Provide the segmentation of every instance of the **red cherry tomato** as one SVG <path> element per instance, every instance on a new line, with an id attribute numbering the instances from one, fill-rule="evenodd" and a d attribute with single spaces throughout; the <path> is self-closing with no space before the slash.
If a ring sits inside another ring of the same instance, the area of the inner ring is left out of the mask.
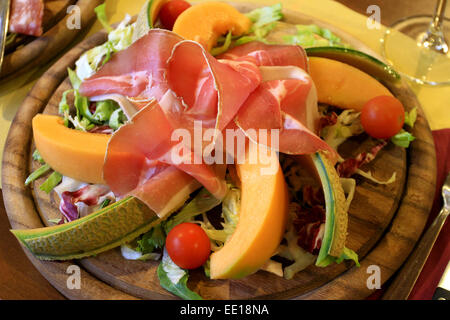
<path id="1" fill-rule="evenodd" d="M 163 5 L 161 8 L 159 15 L 162 24 L 164 28 L 171 30 L 172 30 L 174 24 L 176 20 L 180 14 L 191 6 L 189 3 L 183 0 L 171 0 Z"/>
<path id="2" fill-rule="evenodd" d="M 203 229 L 199 225 L 192 223 L 181 223 L 173 228 L 168 234 L 166 240 L 166 248 L 169 255 L 173 262 L 181 268 L 188 269 L 194 269 L 203 265 L 207 260 L 210 254 L 211 248 L 209 238 Z"/>
<path id="3" fill-rule="evenodd" d="M 361 123 L 365 131 L 371 136 L 378 139 L 387 139 L 395 135 L 402 129 L 405 118 L 405 112 L 402 103 L 397 99 L 391 96 L 378 96 L 368 101 L 364 106 L 361 113 Z"/>

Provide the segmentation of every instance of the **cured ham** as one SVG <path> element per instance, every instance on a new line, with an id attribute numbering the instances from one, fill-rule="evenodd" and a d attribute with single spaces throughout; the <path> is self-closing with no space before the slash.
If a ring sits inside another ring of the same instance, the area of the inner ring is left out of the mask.
<path id="1" fill-rule="evenodd" d="M 160 99 L 167 90 L 167 83 L 164 78 L 166 63 L 171 55 L 174 45 L 184 39 L 172 32 L 161 29 L 154 29 L 145 36 L 141 38 L 128 48 L 115 54 L 98 72 L 88 79 L 83 82 L 80 87 L 80 93 L 85 96 L 92 97 L 107 94 L 118 94 L 130 97 L 147 97 L 153 95 L 156 99 Z"/>
<path id="2" fill-rule="evenodd" d="M 44 10 L 44 5 L 43 0 L 12 0 L 11 5 L 9 28 L 10 33 L 16 33 L 28 35 L 33 36 L 41 36 L 43 32 L 42 24 L 43 20 Z"/>
<path id="3" fill-rule="evenodd" d="M 213 129 L 215 133 L 210 143 L 218 143 L 216 139 L 226 129 L 233 128 L 246 133 L 249 129 L 280 129 L 279 151 L 292 154 L 309 154 L 321 150 L 334 151 L 316 135 L 320 119 L 317 108 L 317 97 L 314 85 L 307 72 L 307 60 L 304 50 L 297 46 L 281 46 L 251 43 L 237 47 L 216 59 L 195 42 L 184 40 L 170 31 L 153 29 L 127 49 L 118 53 L 93 76 L 82 83 L 80 90 L 82 94 L 96 99 L 100 96 L 114 99 L 125 109 L 130 120 L 113 135 L 109 143 L 104 168 L 104 177 L 113 192 L 119 196 L 134 195 L 143 201 L 159 215 L 164 216 L 176 209 L 201 184 L 217 198 L 225 197 L 224 165 L 207 165 L 203 159 L 206 142 L 202 141 L 199 149 L 195 148 L 196 125 L 200 123 L 200 129 Z M 180 142 L 173 138 L 179 128 L 188 133 L 189 138 Z"/>

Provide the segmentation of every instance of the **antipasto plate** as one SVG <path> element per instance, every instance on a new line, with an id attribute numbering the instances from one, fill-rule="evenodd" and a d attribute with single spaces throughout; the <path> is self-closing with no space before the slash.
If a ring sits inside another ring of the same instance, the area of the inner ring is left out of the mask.
<path id="1" fill-rule="evenodd" d="M 6 145 L 2 173 L 5 203 L 14 233 L 37 268 L 59 290 L 69 298 L 114 299 L 124 298 L 169 299 L 178 297 L 192 299 L 324 298 L 333 299 L 366 298 L 374 288 L 367 285 L 368 266 L 380 267 L 380 283 L 384 283 L 407 257 L 424 227 L 434 193 L 435 161 L 433 141 L 425 118 L 413 93 L 393 70 L 371 55 L 364 45 L 332 27 L 295 12 L 282 11 L 281 5 L 261 7 L 213 2 L 191 5 L 153 0 L 145 5 L 134 24 L 129 17 L 113 30 L 105 23 L 109 33 L 98 33 L 71 50 L 44 75 L 29 94 L 12 125 Z M 242 154 L 224 142 L 227 157 L 217 157 L 219 141 L 228 131 L 243 139 Z M 67 288 L 67 268 L 74 263 L 81 267 L 81 291 Z M 211 134 L 199 143 L 200 152 L 194 148 L 197 129 Z M 173 31 L 160 28 L 173 25 Z M 380 114 L 393 116 L 380 119 Z M 197 162 L 199 153 L 205 158 Z"/>

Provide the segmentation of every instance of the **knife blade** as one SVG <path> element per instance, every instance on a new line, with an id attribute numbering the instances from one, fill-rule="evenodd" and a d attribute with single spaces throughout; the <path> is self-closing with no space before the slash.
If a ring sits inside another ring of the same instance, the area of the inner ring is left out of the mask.
<path id="1" fill-rule="evenodd" d="M 450 300 L 450 262 L 449 262 L 445 270 L 436 290 L 434 293 L 432 300 Z"/>
<path id="2" fill-rule="evenodd" d="M 4 54 L 6 45 L 6 41 L 9 23 L 10 4 L 11 0 L 2 0 L 0 3 L 0 71 L 3 63 Z"/>

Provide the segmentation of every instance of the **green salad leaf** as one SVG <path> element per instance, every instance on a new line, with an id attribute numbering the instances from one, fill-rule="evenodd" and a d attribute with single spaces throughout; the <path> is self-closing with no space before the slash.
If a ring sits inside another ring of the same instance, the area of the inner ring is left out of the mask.
<path id="1" fill-rule="evenodd" d="M 119 108 L 120 109 L 116 109 L 111 115 L 108 124 L 112 129 L 116 130 L 127 121 L 127 119 L 125 115 L 121 109 Z"/>
<path id="2" fill-rule="evenodd" d="M 155 249 L 162 249 L 165 243 L 166 236 L 163 229 L 162 225 L 158 223 L 158 225 L 154 227 L 140 238 L 140 240 L 137 240 L 137 244 L 136 251 L 140 252 L 144 254 L 152 253 Z"/>
<path id="3" fill-rule="evenodd" d="M 170 258 L 166 251 L 164 251 L 163 259 L 159 266 L 157 270 L 157 274 L 160 281 L 160 284 L 163 288 L 181 298 L 187 300 L 203 300 L 201 296 L 194 292 L 190 290 L 187 286 L 187 282 L 189 275 L 187 271 L 178 267 Z"/>
<path id="4" fill-rule="evenodd" d="M 283 17 L 282 11 L 282 7 L 281 2 L 277 4 L 256 9 L 255 9 L 245 15 L 253 22 L 250 32 L 254 32 L 256 29 L 260 28 L 265 25 L 281 20 Z"/>
<path id="5" fill-rule="evenodd" d="M 33 157 L 33 160 L 37 161 L 41 164 L 44 164 L 45 163 L 42 157 L 37 149 L 33 152 L 32 159 Z"/>
<path id="6" fill-rule="evenodd" d="M 194 198 L 177 213 L 174 217 L 169 219 L 165 224 L 165 228 L 166 234 L 174 227 L 180 223 L 192 221 L 195 217 L 210 210 L 219 205 L 221 201 L 214 197 L 207 189 L 203 188 Z"/>
<path id="7" fill-rule="evenodd" d="M 104 101 L 100 101 L 96 103 L 96 110 L 94 114 L 93 113 L 93 118 L 95 121 L 103 123 L 104 122 L 109 122 L 110 119 L 113 112 L 119 108 L 118 104 L 115 101 L 111 100 L 106 100 Z"/>
<path id="8" fill-rule="evenodd" d="M 344 44 L 340 38 L 334 34 L 328 29 L 320 27 L 314 24 L 309 25 L 296 25 L 297 32 L 296 34 L 288 35 L 283 36 L 283 41 L 289 44 L 299 45 L 303 47 L 309 47 L 332 46 L 348 47 L 348 45 Z"/>
<path id="9" fill-rule="evenodd" d="M 29 175 L 27 179 L 25 181 L 25 185 L 28 185 L 32 182 L 38 179 L 51 170 L 51 168 L 48 164 L 44 164 Z"/>
<path id="10" fill-rule="evenodd" d="M 49 177 L 40 187 L 41 190 L 47 193 L 49 193 L 60 183 L 62 179 L 62 175 L 61 174 L 57 172 L 53 172 Z"/>
<path id="11" fill-rule="evenodd" d="M 315 264 L 320 267 L 325 267 L 333 263 L 335 263 L 340 264 L 342 261 L 347 260 L 353 260 L 358 268 L 360 265 L 358 258 L 358 255 L 354 251 L 350 249 L 345 247 L 340 257 L 337 258 L 329 255 L 319 263 Z"/>
<path id="12" fill-rule="evenodd" d="M 112 27 L 109 25 L 106 13 L 106 4 L 104 3 L 95 8 L 94 10 L 97 16 L 97 18 L 102 25 L 107 31 L 107 32 L 111 32 L 112 31 Z"/>
<path id="13" fill-rule="evenodd" d="M 404 124 L 405 124 L 412 128 L 414 125 L 416 121 L 417 117 L 417 108 L 415 107 L 409 112 L 405 111 L 405 119 Z"/>
<path id="14" fill-rule="evenodd" d="M 408 148 L 409 147 L 411 142 L 415 140 L 415 137 L 409 132 L 403 129 L 401 131 L 391 138 L 391 141 L 396 145 L 404 148 Z"/>
<path id="15" fill-rule="evenodd" d="M 227 51 L 230 47 L 232 39 L 232 34 L 230 30 L 225 38 L 223 45 L 219 47 L 212 48 L 211 52 L 211 55 L 216 56 L 221 54 Z"/>

